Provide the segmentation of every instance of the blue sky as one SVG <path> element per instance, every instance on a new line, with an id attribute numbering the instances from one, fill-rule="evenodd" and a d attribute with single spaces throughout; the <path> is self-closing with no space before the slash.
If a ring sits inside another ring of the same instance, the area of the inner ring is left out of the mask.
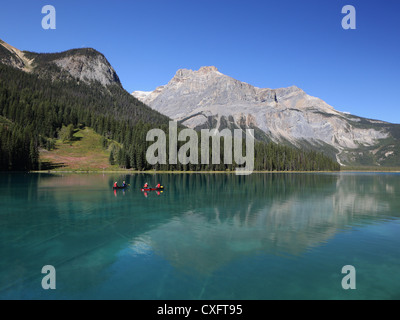
<path id="1" fill-rule="evenodd" d="M 247 0 L 142 0 L 138 1 L 118 0 L 108 1 L 14 0 L 1 3 L 0 20 L 0 38 L 19 49 L 40 52 L 54 52 L 83 47 L 93 47 L 104 54 L 116 70 L 125 89 L 130 92 L 137 90 L 149 91 L 168 82 L 180 68 L 196 69 L 208 65 L 214 65 L 224 74 L 259 87 L 276 88 L 296 85 L 311 95 L 319 97 L 339 110 L 366 117 L 400 123 L 399 95 L 400 73 L 400 1 L 396 0 L 300 0 L 261 1 Z M 56 7 L 56 30 L 44 30 L 41 26 L 42 15 L 41 10 L 46 3 Z M 356 8 L 357 30 L 344 30 L 341 26 L 343 5 L 352 5 Z"/>

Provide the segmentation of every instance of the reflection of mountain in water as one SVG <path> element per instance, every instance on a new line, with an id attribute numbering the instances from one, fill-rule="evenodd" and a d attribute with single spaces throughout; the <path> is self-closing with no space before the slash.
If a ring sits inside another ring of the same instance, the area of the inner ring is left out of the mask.
<path id="1" fill-rule="evenodd" d="M 384 217 L 396 202 L 395 190 L 399 191 L 400 187 L 396 177 L 373 175 L 362 176 L 358 175 L 262 175 L 253 177 L 247 182 L 244 194 L 236 193 L 237 177 L 223 177 L 232 180 L 232 188 L 220 193 L 208 202 L 204 201 L 202 206 L 189 210 L 146 233 L 145 241 L 148 247 L 153 247 L 155 251 L 176 266 L 191 272 L 207 273 L 212 272 L 231 260 L 239 258 L 244 255 L 260 253 L 299 255 L 326 242 L 341 230 Z M 212 195 L 217 190 L 211 190 Z"/>
<path id="2" fill-rule="evenodd" d="M 397 200 L 400 189 L 399 175 L 303 174 L 254 174 L 250 176 L 237 176 L 228 174 L 156 175 L 139 174 L 135 175 L 14 175 L 0 175 L 1 200 L 0 243 L 0 291 L 20 285 L 22 289 L 27 281 L 41 276 L 37 271 L 50 262 L 60 271 L 58 278 L 64 285 L 63 292 L 80 292 L 69 280 L 77 276 L 82 287 L 89 287 L 104 281 L 104 271 L 113 266 L 127 246 L 132 253 L 142 256 L 150 252 L 162 257 L 177 268 L 197 273 L 212 273 L 224 265 L 247 255 L 258 254 L 284 254 L 299 255 L 326 242 L 341 230 L 360 224 L 373 222 L 385 217 L 386 213 L 400 212 L 400 205 Z M 147 181 L 152 186 L 159 182 L 166 186 L 166 191 L 160 197 L 153 193 L 146 199 L 138 189 Z M 125 180 L 132 187 L 124 193 L 120 191 L 115 198 L 111 188 L 112 182 Z"/>

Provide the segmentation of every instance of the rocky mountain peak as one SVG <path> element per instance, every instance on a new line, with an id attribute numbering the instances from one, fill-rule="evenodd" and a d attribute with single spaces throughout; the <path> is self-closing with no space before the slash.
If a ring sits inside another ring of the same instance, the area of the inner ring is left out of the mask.
<path id="1" fill-rule="evenodd" d="M 198 73 L 207 74 L 205 73 L 219 72 L 217 68 L 214 66 L 205 66 L 201 67 L 198 71 Z"/>
<path id="2" fill-rule="evenodd" d="M 171 80 L 176 79 L 181 79 L 187 77 L 193 72 L 192 70 L 184 69 L 179 69 L 176 73 L 173 79 Z"/>
<path id="3" fill-rule="evenodd" d="M 23 52 L 0 39 L 0 63 L 2 63 L 18 69 L 23 70 L 27 72 L 31 72 L 31 65 L 32 61 L 25 56 L 24 52 Z"/>
<path id="4" fill-rule="evenodd" d="M 194 71 L 190 69 L 179 69 L 172 80 L 172 82 L 179 82 L 190 79 L 191 80 L 198 78 L 198 77 L 207 76 L 222 75 L 215 66 L 205 66 L 198 69 L 200 70 Z"/>
<path id="5" fill-rule="evenodd" d="M 81 81 L 89 84 L 92 82 L 98 82 L 105 86 L 113 84 L 121 85 L 119 78 L 115 71 L 107 60 L 104 55 L 94 49 L 90 48 L 74 49 L 58 53 L 37 53 L 18 50 L 0 39 L 0 63 L 2 63 L 27 72 L 33 72 L 38 74 L 42 77 L 49 77 L 54 80 L 56 79 L 61 80 L 72 79 Z M 57 73 L 55 67 L 55 66 L 59 68 Z"/>
<path id="6" fill-rule="evenodd" d="M 390 141 L 390 127 L 377 126 L 374 121 L 344 114 L 336 110 L 321 99 L 309 95 L 297 86 L 276 89 L 258 88 L 220 73 L 216 67 L 203 67 L 196 71 L 184 69 L 178 70 L 174 78 L 166 85 L 158 88 L 150 93 L 133 92 L 133 95 L 152 108 L 189 127 L 197 129 L 206 128 L 215 128 L 219 130 L 226 128 L 255 128 L 257 136 L 262 140 L 288 144 L 299 147 L 303 146 L 317 150 L 324 150 L 337 157 L 339 163 L 349 163 L 353 161 L 349 154 L 355 153 L 355 159 L 364 157 L 363 151 L 357 152 L 361 148 L 373 148 L 373 152 L 381 145 Z M 378 163 L 385 163 L 387 156 L 394 148 L 390 145 L 387 152 L 381 158 L 375 157 Z"/>
<path id="7" fill-rule="evenodd" d="M 96 81 L 105 86 L 113 84 L 121 85 L 119 78 L 115 71 L 107 60 L 104 55 L 91 48 L 85 49 L 78 49 L 67 51 L 64 55 L 55 58 L 53 62 L 59 67 L 70 74 L 74 78 L 84 82 L 89 82 Z"/>

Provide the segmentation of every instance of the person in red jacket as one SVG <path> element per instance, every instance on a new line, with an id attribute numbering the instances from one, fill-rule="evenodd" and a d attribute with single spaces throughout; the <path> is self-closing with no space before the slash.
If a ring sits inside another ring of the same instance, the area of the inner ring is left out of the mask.
<path id="1" fill-rule="evenodd" d="M 159 184 L 161 183 L 157 184 L 156 188 L 158 189 L 161 188 L 161 184 Z"/>
<path id="2" fill-rule="evenodd" d="M 148 183 L 146 182 L 143 188 L 148 188 Z"/>
<path id="3" fill-rule="evenodd" d="M 116 181 L 114 184 L 114 188 L 118 188 L 118 183 Z"/>

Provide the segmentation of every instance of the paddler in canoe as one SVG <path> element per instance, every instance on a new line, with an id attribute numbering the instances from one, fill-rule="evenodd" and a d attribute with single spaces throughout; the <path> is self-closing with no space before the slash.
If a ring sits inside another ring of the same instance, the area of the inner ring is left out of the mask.
<path id="1" fill-rule="evenodd" d="M 152 191 L 163 190 L 164 187 L 160 185 L 162 184 L 159 183 L 157 184 L 155 188 L 153 188 L 149 187 L 148 183 L 145 183 L 145 184 L 141 190 L 142 191 Z"/>
<path id="2" fill-rule="evenodd" d="M 114 183 L 113 188 L 114 189 L 126 189 L 128 186 L 124 180 L 122 186 L 118 186 L 118 183 L 116 182 Z"/>

